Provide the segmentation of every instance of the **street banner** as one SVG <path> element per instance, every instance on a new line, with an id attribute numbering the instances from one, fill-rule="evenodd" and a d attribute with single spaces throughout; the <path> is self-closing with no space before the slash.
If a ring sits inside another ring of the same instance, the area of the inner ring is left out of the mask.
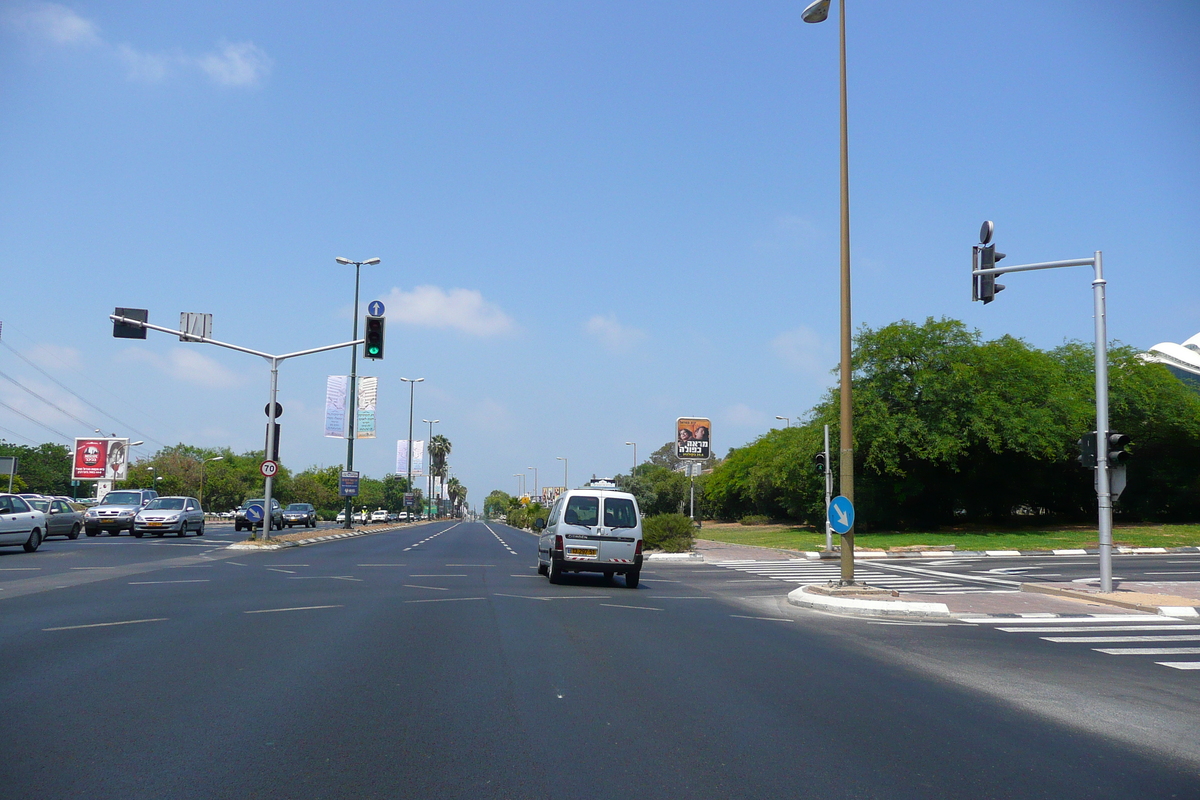
<path id="1" fill-rule="evenodd" d="M 552 504 L 560 495 L 566 491 L 566 487 L 553 487 L 543 486 L 541 489 L 541 501 L 543 505 L 548 506 Z"/>
<path id="2" fill-rule="evenodd" d="M 327 381 L 325 413 L 325 429 L 324 436 L 331 438 L 346 438 L 346 402 L 348 391 L 349 376 L 328 376 Z"/>
<path id="3" fill-rule="evenodd" d="M 698 418 L 682 417 L 677 419 L 676 434 L 676 457 L 683 459 L 708 459 L 710 454 L 710 444 L 711 422 L 706 418 Z"/>
<path id="4" fill-rule="evenodd" d="M 412 477 L 424 476 L 424 462 L 425 440 L 412 440 Z M 397 445 L 395 474 L 405 476 L 409 475 L 408 462 L 408 440 L 398 440 Z"/>
<path id="5" fill-rule="evenodd" d="M 72 480 L 124 480 L 127 476 L 129 438 L 95 438 L 76 438 L 72 475 Z"/>
<path id="6" fill-rule="evenodd" d="M 425 475 L 424 467 L 425 459 L 425 446 L 426 442 L 423 440 L 414 440 L 412 451 L 412 475 L 415 477 Z"/>
<path id="7" fill-rule="evenodd" d="M 377 387 L 378 379 L 374 377 L 361 377 L 358 383 L 358 401 L 356 415 L 356 438 L 361 439 L 375 438 Z"/>

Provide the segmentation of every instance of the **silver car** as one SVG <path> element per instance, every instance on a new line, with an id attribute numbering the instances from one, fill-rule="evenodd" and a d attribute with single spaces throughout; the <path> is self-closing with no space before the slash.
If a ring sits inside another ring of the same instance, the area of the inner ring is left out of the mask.
<path id="1" fill-rule="evenodd" d="M 181 496 L 169 496 L 154 498 L 135 515 L 132 536 L 140 538 L 148 533 L 161 537 L 167 532 L 173 532 L 180 537 L 186 536 L 188 530 L 194 530 L 198 536 L 204 535 L 204 514 L 196 498 Z"/>
<path id="2" fill-rule="evenodd" d="M 73 540 L 79 537 L 83 524 L 83 512 L 75 510 L 68 502 L 58 498 L 49 498 L 45 499 L 27 499 L 28 503 L 45 515 L 46 524 L 43 539 L 53 535 L 62 535 Z"/>
<path id="3" fill-rule="evenodd" d="M 27 553 L 36 551 L 44 538 L 45 524 L 45 515 L 31 506 L 26 500 L 17 495 L 0 493 L 0 545 L 21 545 Z"/>

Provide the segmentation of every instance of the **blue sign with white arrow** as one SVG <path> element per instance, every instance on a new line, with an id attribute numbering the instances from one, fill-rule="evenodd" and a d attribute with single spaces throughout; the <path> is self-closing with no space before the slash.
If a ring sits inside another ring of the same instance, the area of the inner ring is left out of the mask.
<path id="1" fill-rule="evenodd" d="M 846 534 L 854 525 L 854 508 L 852 503 L 848 498 L 839 495 L 831 501 L 828 512 L 828 519 L 832 530 L 839 534 Z"/>
<path id="2" fill-rule="evenodd" d="M 246 510 L 246 519 L 252 523 L 260 523 L 264 518 L 264 510 L 262 505 L 258 504 L 251 504 Z"/>
<path id="3" fill-rule="evenodd" d="M 385 310 L 384 304 L 380 301 L 376 300 L 368 304 L 368 315 L 374 317 L 380 317 L 384 316 Z"/>

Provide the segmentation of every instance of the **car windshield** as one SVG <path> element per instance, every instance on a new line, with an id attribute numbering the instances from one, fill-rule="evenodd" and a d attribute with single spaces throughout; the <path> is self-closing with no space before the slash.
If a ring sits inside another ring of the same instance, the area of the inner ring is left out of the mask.
<path id="1" fill-rule="evenodd" d="M 610 497 L 605 499 L 604 514 L 605 526 L 612 528 L 632 528 L 637 526 L 637 516 L 634 506 L 633 501 L 627 498 L 614 498 Z"/>
<path id="2" fill-rule="evenodd" d="M 49 511 L 49 500 L 29 499 L 28 502 L 37 510 L 45 512 Z"/>
<path id="3" fill-rule="evenodd" d="M 114 505 L 141 505 L 142 497 L 139 492 L 125 491 L 114 491 L 107 494 L 103 500 L 103 504 Z"/>
<path id="4" fill-rule="evenodd" d="M 599 504 L 599 498 L 594 496 L 574 496 L 569 499 L 564 516 L 564 522 L 568 524 L 594 526 L 598 524 Z"/>
<path id="5" fill-rule="evenodd" d="M 158 498 L 153 500 L 146 506 L 146 510 L 182 510 L 185 502 L 183 498 Z"/>
<path id="6" fill-rule="evenodd" d="M 290 512 L 303 512 L 307 511 L 307 506 L 303 504 L 290 504 L 286 510 Z"/>
<path id="7" fill-rule="evenodd" d="M 252 505 L 256 504 L 260 506 L 264 504 L 265 500 L 261 498 L 255 499 L 248 500 L 243 503 L 241 507 L 243 509 L 248 509 Z"/>

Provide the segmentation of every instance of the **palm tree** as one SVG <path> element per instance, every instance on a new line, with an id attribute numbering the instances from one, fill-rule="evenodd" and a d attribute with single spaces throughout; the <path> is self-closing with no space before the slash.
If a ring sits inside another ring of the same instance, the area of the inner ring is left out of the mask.
<path id="1" fill-rule="evenodd" d="M 448 496 L 451 500 L 455 516 L 457 516 L 459 511 L 460 505 L 465 498 L 466 494 L 466 489 L 461 483 L 457 477 L 451 477 L 446 483 L 446 491 Z"/>
<path id="2" fill-rule="evenodd" d="M 447 472 L 446 458 L 452 449 L 452 444 L 445 436 L 438 434 L 431 437 L 428 448 L 431 464 L 430 473 L 441 481 L 445 479 Z"/>

